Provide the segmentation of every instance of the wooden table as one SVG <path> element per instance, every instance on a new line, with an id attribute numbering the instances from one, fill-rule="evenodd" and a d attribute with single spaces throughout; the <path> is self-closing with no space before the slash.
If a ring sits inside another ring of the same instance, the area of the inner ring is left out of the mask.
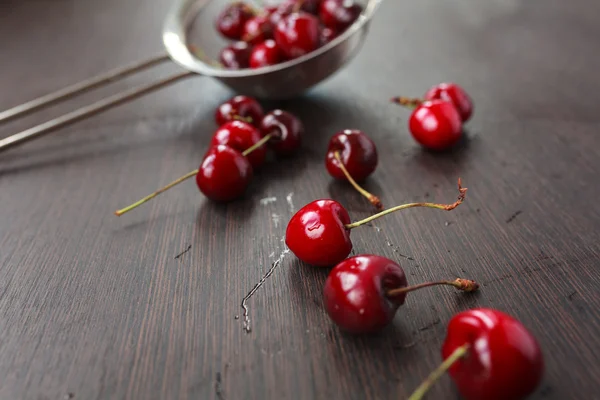
<path id="1" fill-rule="evenodd" d="M 300 99 L 276 104 L 301 116 L 307 128 L 303 151 L 297 157 L 268 164 L 258 175 L 245 199 L 223 206 L 206 201 L 190 181 L 119 219 L 111 213 L 197 166 L 215 128 L 212 111 L 233 94 L 216 82 L 198 77 L 0 154 L 0 399 L 274 399 L 283 398 L 404 399 L 439 362 L 446 323 L 454 313 L 476 306 L 494 307 L 516 316 L 539 338 L 548 370 L 535 399 L 592 399 L 600 387 L 599 232 L 600 117 L 598 113 L 600 56 L 598 50 L 600 3 L 594 0 L 528 2 L 467 0 L 402 2 L 389 0 L 382 5 L 364 49 L 344 70 Z M 416 209 L 394 214 L 351 233 L 356 253 L 376 253 L 402 262 L 411 283 L 463 275 L 483 283 L 479 296 L 467 296 L 442 287 L 411 294 L 390 328 L 373 337 L 353 337 L 339 332 L 323 311 L 321 296 L 327 270 L 306 266 L 290 255 L 248 302 L 253 330 L 243 332 L 240 302 L 283 250 L 282 238 L 291 212 L 315 198 L 332 197 L 345 204 L 354 220 L 369 215 L 373 209 L 346 184 L 333 182 L 322 165 L 328 137 L 344 128 L 363 129 L 377 142 L 381 163 L 367 184 L 388 206 L 414 200 L 454 201 L 458 176 L 469 189 L 466 203 L 451 213 Z M 161 52 L 160 29 L 168 0 L 44 1 L 7 0 L 0 15 L 0 110 L 7 108 L 104 71 Z M 450 154 L 436 155 L 421 150 L 406 131 L 409 112 L 387 102 L 395 94 L 418 96 L 440 80 L 461 83 L 477 102 L 466 143 Z M 0 127 L 1 138 L 106 95 L 176 70 L 172 66 L 134 78 Z M 445 376 L 428 398 L 456 398 L 452 381 Z"/>

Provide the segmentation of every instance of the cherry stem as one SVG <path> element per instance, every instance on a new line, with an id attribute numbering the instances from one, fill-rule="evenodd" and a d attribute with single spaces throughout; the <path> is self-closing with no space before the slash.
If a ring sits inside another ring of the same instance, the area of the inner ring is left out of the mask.
<path id="1" fill-rule="evenodd" d="M 192 171 L 191 171 L 185 175 L 173 181 L 167 185 L 151 194 L 125 208 L 115 211 L 115 215 L 120 216 L 125 213 L 139 206 L 174 186 L 196 175 L 200 171 L 197 169 Z"/>
<path id="2" fill-rule="evenodd" d="M 237 120 L 243 122 L 251 124 L 253 123 L 253 120 L 251 116 L 244 117 L 236 114 L 231 117 L 233 120 Z"/>
<path id="3" fill-rule="evenodd" d="M 358 192 L 369 200 L 379 211 L 383 210 L 383 205 L 378 197 L 374 195 L 367 191 L 358 184 L 352 177 L 346 168 L 341 158 L 339 151 L 335 151 L 334 156 L 339 163 L 339 167 L 344 174 L 347 179 L 350 183 Z"/>
<path id="4" fill-rule="evenodd" d="M 147 196 L 132 204 L 122 209 L 115 211 L 114 215 L 120 216 L 129 211 L 141 205 L 155 197 L 174 186 L 196 175 L 199 171 L 199 169 L 196 169 L 177 179 L 160 189 Z M 252 152 L 266 143 L 273 136 L 269 134 L 241 153 L 244 156 L 246 156 Z"/>
<path id="5" fill-rule="evenodd" d="M 429 282 L 406 287 L 392 289 L 386 292 L 387 297 L 392 297 L 407 293 L 423 288 L 440 285 L 445 285 L 452 286 L 459 290 L 467 292 L 472 292 L 478 290 L 479 284 L 472 280 L 458 278 L 453 281 L 445 281 Z"/>
<path id="6" fill-rule="evenodd" d="M 470 344 L 465 344 L 455 349 L 453 353 L 437 368 L 431 373 L 413 393 L 408 400 L 421 400 L 437 380 L 456 362 L 467 355 L 469 350 Z"/>
<path id="7" fill-rule="evenodd" d="M 272 134 L 267 134 L 261 139 L 253 145 L 242 152 L 243 157 L 248 155 L 263 145 L 272 138 Z"/>
<path id="8" fill-rule="evenodd" d="M 423 101 L 422 99 L 416 98 L 412 98 L 400 96 L 398 97 L 394 97 L 390 99 L 390 101 L 396 104 L 409 108 L 415 108 L 419 106 Z"/>
<path id="9" fill-rule="evenodd" d="M 459 195 L 457 201 L 451 204 L 425 203 L 421 202 L 404 204 L 387 209 L 377 214 L 368 217 L 362 220 L 345 225 L 346 229 L 352 229 L 367 223 L 388 214 L 401 210 L 409 208 L 417 207 L 421 207 L 434 208 L 442 210 L 450 211 L 454 209 L 460 205 L 464 200 L 466 195 L 467 189 L 461 186 L 461 180 L 459 177 L 458 182 Z"/>

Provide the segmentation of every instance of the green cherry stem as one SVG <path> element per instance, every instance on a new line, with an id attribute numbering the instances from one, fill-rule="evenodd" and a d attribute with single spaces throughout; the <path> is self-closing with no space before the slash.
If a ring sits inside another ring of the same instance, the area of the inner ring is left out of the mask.
<path id="1" fill-rule="evenodd" d="M 388 290 L 386 293 L 387 296 L 392 297 L 407 293 L 423 288 L 440 285 L 445 285 L 452 286 L 459 290 L 467 292 L 472 292 L 478 290 L 479 284 L 472 280 L 458 278 L 453 281 L 445 281 L 429 282 L 406 287 L 399 288 Z"/>
<path id="2" fill-rule="evenodd" d="M 464 344 L 456 349 L 440 366 L 433 371 L 413 393 L 408 400 L 421 400 L 437 380 L 456 362 L 467 355 L 469 350 L 469 344 Z"/>
<path id="3" fill-rule="evenodd" d="M 390 99 L 391 102 L 405 107 L 413 109 L 419 106 L 423 101 L 422 99 L 416 98 L 412 98 L 400 96 L 396 97 L 394 97 Z"/>
<path id="4" fill-rule="evenodd" d="M 383 210 L 383 205 L 378 197 L 369 192 L 363 188 L 355 181 L 346 168 L 342 161 L 339 151 L 335 151 L 334 154 L 335 157 L 338 162 L 338 166 L 352 186 L 362 195 L 368 199 L 376 208 L 379 211 Z"/>
<path id="5" fill-rule="evenodd" d="M 165 191 L 178 184 L 198 174 L 199 169 L 195 169 L 180 177 L 158 190 L 149 195 L 126 207 L 122 209 L 116 211 L 113 213 L 117 216 L 120 216 L 128 212 L 152 199 Z M 266 143 L 273 135 L 268 134 L 249 148 L 242 152 L 242 156 L 246 156 Z"/>
<path id="6" fill-rule="evenodd" d="M 459 177 L 458 182 L 459 195 L 457 201 L 451 204 L 426 203 L 422 202 L 410 203 L 389 208 L 381 212 L 368 217 L 362 220 L 345 225 L 346 229 L 352 229 L 391 213 L 408 208 L 419 207 L 433 208 L 448 211 L 452 210 L 459 206 L 464 200 L 468 189 L 461 186 L 461 180 Z"/>

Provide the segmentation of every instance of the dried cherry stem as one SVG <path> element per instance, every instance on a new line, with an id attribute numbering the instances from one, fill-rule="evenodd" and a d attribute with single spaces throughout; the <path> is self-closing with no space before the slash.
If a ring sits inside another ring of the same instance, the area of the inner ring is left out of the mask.
<path id="1" fill-rule="evenodd" d="M 422 99 L 418 98 L 412 98 L 400 96 L 398 97 L 394 97 L 390 99 L 390 101 L 396 104 L 409 108 L 415 108 L 419 106 L 423 101 Z"/>
<path id="2" fill-rule="evenodd" d="M 409 208 L 418 207 L 422 207 L 433 208 L 447 211 L 451 211 L 460 205 L 464 200 L 466 195 L 467 189 L 461 186 L 461 180 L 459 177 L 458 182 L 459 195 L 457 201 L 451 204 L 426 203 L 422 202 L 405 204 L 389 208 L 381 212 L 368 217 L 362 220 L 345 225 L 346 229 L 352 229 L 362 225 L 379 218 L 385 215 L 401 210 Z"/>
<path id="3" fill-rule="evenodd" d="M 237 120 L 243 122 L 245 122 L 251 124 L 253 123 L 253 118 L 248 116 L 247 117 L 243 117 L 239 115 L 236 114 L 231 117 L 233 120 Z"/>
<path id="4" fill-rule="evenodd" d="M 479 284 L 472 280 L 458 278 L 453 281 L 445 281 L 429 282 L 406 287 L 392 289 L 387 291 L 386 294 L 387 296 L 392 297 L 411 292 L 420 289 L 433 286 L 444 285 L 452 286 L 459 290 L 467 292 L 472 292 L 478 290 Z"/>
<path id="5" fill-rule="evenodd" d="M 470 347 L 469 344 L 465 344 L 454 350 L 454 351 L 442 364 L 431 373 L 413 393 L 408 400 L 421 400 L 437 380 L 456 362 L 467 355 Z"/>
<path id="6" fill-rule="evenodd" d="M 261 139 L 250 147 L 244 151 L 242 153 L 243 156 L 247 156 L 255 150 L 259 148 L 272 138 L 272 134 L 267 134 Z"/>
<path id="7" fill-rule="evenodd" d="M 132 210 L 137 207 L 143 204 L 167 190 L 176 185 L 198 174 L 199 168 L 189 172 L 183 176 L 175 180 L 158 190 L 149 195 L 126 207 L 122 209 L 115 211 L 114 215 L 120 216 L 127 212 Z M 273 136 L 269 134 L 241 153 L 243 156 L 247 156 L 252 152 L 266 143 Z"/>
<path id="8" fill-rule="evenodd" d="M 378 197 L 374 195 L 367 191 L 358 184 L 352 177 L 346 168 L 342 161 L 339 151 L 335 151 L 334 155 L 339 164 L 339 167 L 344 174 L 347 179 L 350 183 L 358 192 L 369 200 L 376 208 L 379 211 L 383 210 L 383 205 Z"/>

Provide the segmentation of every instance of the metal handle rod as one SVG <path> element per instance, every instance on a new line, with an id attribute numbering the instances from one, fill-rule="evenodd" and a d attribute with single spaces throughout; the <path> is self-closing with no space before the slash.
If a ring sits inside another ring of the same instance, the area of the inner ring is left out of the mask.
<path id="1" fill-rule="evenodd" d="M 56 118 L 8 137 L 4 139 L 0 140 L 0 152 L 14 146 L 72 123 L 129 101 L 148 93 L 183 79 L 196 75 L 196 73 L 190 71 L 182 72 L 152 83 L 138 86 L 98 101 Z"/>
<path id="2" fill-rule="evenodd" d="M 169 56 L 165 54 L 161 54 L 149 59 L 134 64 L 109 71 L 103 74 L 72 85 L 49 94 L 40 97 L 2 112 L 0 112 L 0 123 L 17 117 L 66 99 L 88 91 L 107 83 L 122 79 L 127 76 L 169 60 Z"/>

